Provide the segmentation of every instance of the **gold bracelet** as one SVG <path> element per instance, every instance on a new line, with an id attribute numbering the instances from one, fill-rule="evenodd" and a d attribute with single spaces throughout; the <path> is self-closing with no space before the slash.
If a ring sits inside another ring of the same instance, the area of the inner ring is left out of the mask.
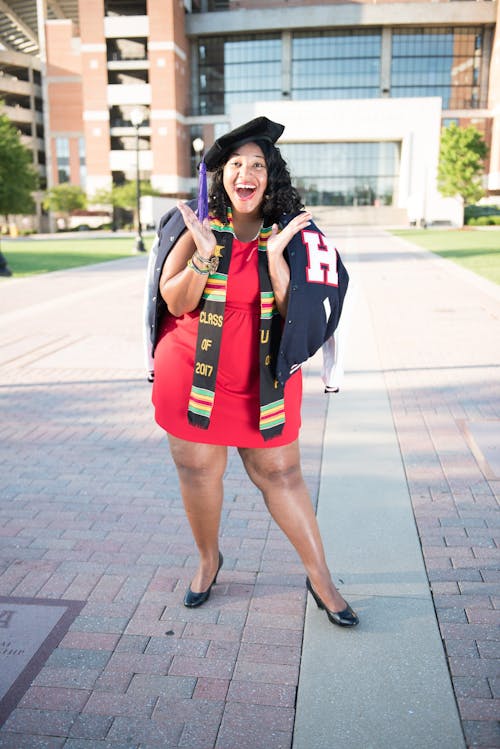
<path id="1" fill-rule="evenodd" d="M 187 267 L 192 270 L 196 273 L 200 275 L 209 275 L 210 271 L 210 269 L 201 269 L 193 262 L 193 258 L 190 258 L 187 262 Z"/>

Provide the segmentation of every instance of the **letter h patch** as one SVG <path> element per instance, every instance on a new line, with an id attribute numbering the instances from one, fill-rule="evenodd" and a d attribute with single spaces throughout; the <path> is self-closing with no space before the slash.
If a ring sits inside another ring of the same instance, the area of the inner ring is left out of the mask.
<path id="1" fill-rule="evenodd" d="M 320 283 L 338 287 L 337 254 L 336 248 L 328 246 L 325 236 L 319 233 L 306 230 L 302 232 L 302 238 L 303 242 L 306 247 L 308 256 L 308 264 L 306 270 L 306 278 L 309 283 Z"/>

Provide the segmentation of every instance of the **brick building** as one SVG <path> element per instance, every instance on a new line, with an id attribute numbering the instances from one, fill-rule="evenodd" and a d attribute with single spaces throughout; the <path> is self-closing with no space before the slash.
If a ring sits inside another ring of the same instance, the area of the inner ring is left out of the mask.
<path id="1" fill-rule="evenodd" d="M 498 30 L 499 1 L 471 0 L 342 3 L 323 0 L 52 0 L 13 0 L 0 4 L 0 96 L 12 114 L 12 87 L 27 88 L 22 94 L 29 117 L 29 133 L 36 160 L 49 185 L 67 181 L 83 185 L 90 196 L 97 190 L 134 177 L 137 139 L 132 113 L 139 108 L 142 119 L 139 134 L 141 175 L 168 197 L 187 196 L 194 190 L 196 157 L 192 143 L 198 136 L 208 143 L 227 129 L 261 113 L 287 125 L 280 145 L 307 204 L 337 205 L 339 215 L 369 221 L 455 221 L 457 214 L 456 202 L 439 197 L 435 179 L 441 126 L 450 122 L 473 123 L 483 131 L 490 146 L 486 185 L 490 193 L 500 195 L 500 34 Z"/>

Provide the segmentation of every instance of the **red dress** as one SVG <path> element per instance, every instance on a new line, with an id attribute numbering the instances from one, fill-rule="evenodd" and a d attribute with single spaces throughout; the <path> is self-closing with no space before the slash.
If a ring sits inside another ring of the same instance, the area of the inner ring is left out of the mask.
<path id="1" fill-rule="evenodd" d="M 300 426 L 300 413 L 302 393 L 302 379 L 300 369 L 286 383 L 284 396 L 286 420 L 282 434 L 270 440 L 264 440 L 259 430 L 259 353 L 260 299 L 257 240 L 245 244 L 234 237 L 229 271 L 222 337 L 217 373 L 214 405 L 208 430 L 189 424 L 187 417 L 188 401 L 192 383 L 198 327 L 199 309 L 177 318 L 169 314 L 164 316 L 155 353 L 155 374 L 153 388 L 153 400 L 156 422 L 171 435 L 192 442 L 242 447 L 273 447 L 289 444 L 297 438 Z"/>

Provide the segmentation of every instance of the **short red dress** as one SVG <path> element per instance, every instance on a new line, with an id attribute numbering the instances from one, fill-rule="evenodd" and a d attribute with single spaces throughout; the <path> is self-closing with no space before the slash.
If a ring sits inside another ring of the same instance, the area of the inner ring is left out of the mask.
<path id="1" fill-rule="evenodd" d="M 215 397 L 209 428 L 204 429 L 191 425 L 187 417 L 188 402 L 192 384 L 198 328 L 199 309 L 177 318 L 167 313 L 161 325 L 159 340 L 155 352 L 155 372 L 153 388 L 153 400 L 156 422 L 171 435 L 192 442 L 242 447 L 273 447 L 289 444 L 297 438 L 301 422 L 302 377 L 299 369 L 285 384 L 284 399 L 286 421 L 281 435 L 265 441 L 259 430 L 259 362 L 260 290 L 258 270 L 258 240 L 245 243 L 234 238 L 229 270 L 222 337 L 216 380 Z"/>

